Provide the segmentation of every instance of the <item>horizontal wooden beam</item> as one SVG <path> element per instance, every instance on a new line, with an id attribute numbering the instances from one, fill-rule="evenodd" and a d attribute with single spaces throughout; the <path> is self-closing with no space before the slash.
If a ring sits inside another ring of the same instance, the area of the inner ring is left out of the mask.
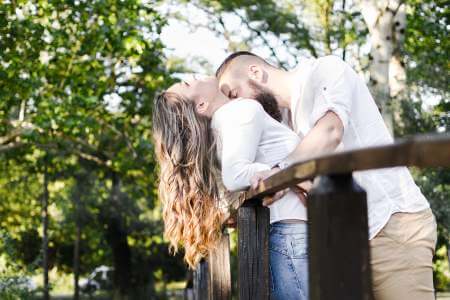
<path id="1" fill-rule="evenodd" d="M 338 174 L 349 173 L 356 171 L 402 166 L 433 167 L 450 167 L 450 133 L 415 136 L 399 140 L 392 144 L 380 146 L 340 152 L 317 157 L 304 161 L 298 162 L 265 180 L 260 184 L 258 189 L 248 191 L 243 199 L 245 201 L 256 198 L 261 198 L 293 185 L 320 175 Z"/>

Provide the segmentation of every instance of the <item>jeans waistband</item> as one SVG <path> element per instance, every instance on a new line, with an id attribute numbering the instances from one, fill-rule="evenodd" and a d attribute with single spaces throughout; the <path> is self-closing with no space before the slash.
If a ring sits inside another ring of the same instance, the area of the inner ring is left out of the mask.
<path id="1" fill-rule="evenodd" d="M 275 222 L 270 225 L 270 232 L 273 233 L 288 234 L 292 234 L 307 233 L 307 223 L 287 223 Z"/>

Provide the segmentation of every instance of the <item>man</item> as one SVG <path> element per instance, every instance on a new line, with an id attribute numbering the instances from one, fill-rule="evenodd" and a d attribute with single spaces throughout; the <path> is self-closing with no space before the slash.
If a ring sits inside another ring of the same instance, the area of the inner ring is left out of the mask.
<path id="1" fill-rule="evenodd" d="M 316 59 L 300 59 L 298 67 L 290 72 L 274 67 L 261 58 L 249 52 L 238 52 L 229 56 L 218 69 L 216 73 L 222 92 L 231 98 L 244 97 L 264 100 L 266 106 L 276 102 L 280 108 L 289 109 L 292 128 L 302 140 L 297 147 L 278 167 L 284 168 L 296 161 L 307 159 L 314 155 L 340 150 L 345 150 L 391 143 L 393 140 L 364 81 L 355 73 L 353 69 L 338 57 L 328 56 Z M 432 261 L 436 240 L 436 223 L 427 201 L 414 182 L 411 175 L 406 167 L 354 172 L 355 180 L 367 191 L 368 200 L 369 233 L 374 295 L 377 300 L 417 299 L 426 300 L 435 298 L 432 277 Z M 274 172 L 261 172 L 259 178 L 265 178 Z"/>

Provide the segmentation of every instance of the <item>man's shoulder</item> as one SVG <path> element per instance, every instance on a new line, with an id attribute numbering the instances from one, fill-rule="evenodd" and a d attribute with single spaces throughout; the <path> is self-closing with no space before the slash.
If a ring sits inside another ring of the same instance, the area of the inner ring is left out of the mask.
<path id="1" fill-rule="evenodd" d="M 316 62 L 321 64 L 324 63 L 331 63 L 340 64 L 345 63 L 343 59 L 338 56 L 334 55 L 325 55 L 327 56 L 318 57 L 316 60 Z"/>
<path id="2" fill-rule="evenodd" d="M 334 55 L 329 55 L 321 57 L 320 57 L 315 60 L 314 65 L 312 69 L 314 74 L 317 75 L 329 76 L 341 72 L 346 68 L 349 67 L 347 63 L 339 57 Z"/>

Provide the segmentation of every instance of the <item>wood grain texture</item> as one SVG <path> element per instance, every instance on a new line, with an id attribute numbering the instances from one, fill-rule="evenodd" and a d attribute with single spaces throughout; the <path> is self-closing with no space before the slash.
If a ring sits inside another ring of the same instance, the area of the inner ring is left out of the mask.
<path id="1" fill-rule="evenodd" d="M 208 263 L 207 261 L 203 259 L 200 263 L 196 270 L 194 272 L 193 277 L 194 299 L 195 300 L 207 300 L 209 296 L 209 286 L 208 282 L 209 278 L 208 271 Z"/>
<path id="2" fill-rule="evenodd" d="M 227 300 L 231 299 L 231 281 L 230 258 L 230 245 L 229 236 L 226 230 L 225 230 L 216 248 L 210 252 L 208 256 L 209 278 L 208 284 L 209 286 L 209 299 L 216 300 Z"/>
<path id="3" fill-rule="evenodd" d="M 238 212 L 238 287 L 240 300 L 269 299 L 270 295 L 269 284 L 269 209 L 258 205 L 240 207 Z"/>
<path id="4" fill-rule="evenodd" d="M 342 175 L 322 176 L 316 179 L 308 202 L 309 242 L 309 256 L 310 299 L 316 300 L 335 299 L 371 300 L 371 272 L 369 256 L 368 225 L 366 194 L 353 180 L 351 173 Z"/>

